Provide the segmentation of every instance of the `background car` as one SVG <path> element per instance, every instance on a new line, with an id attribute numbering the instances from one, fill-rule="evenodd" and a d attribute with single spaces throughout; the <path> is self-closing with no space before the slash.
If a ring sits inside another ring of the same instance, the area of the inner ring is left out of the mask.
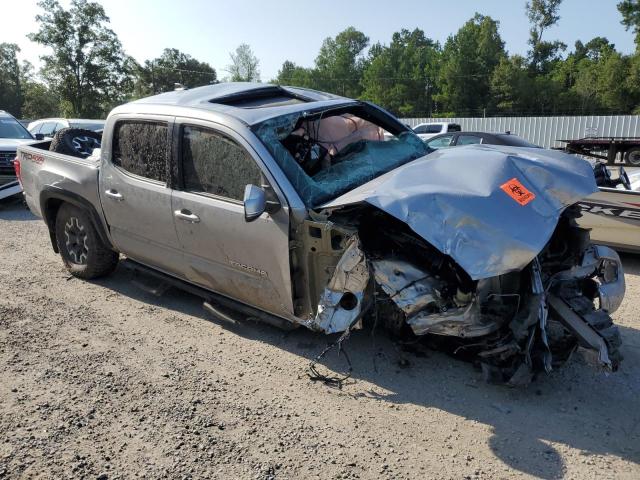
<path id="1" fill-rule="evenodd" d="M 509 146 L 535 148 L 542 148 L 537 145 L 531 143 L 509 132 L 501 133 L 475 132 L 454 132 L 437 135 L 433 137 L 426 142 L 429 147 L 435 149 L 446 147 L 459 146 L 473 144 L 505 145 Z"/>
<path id="2" fill-rule="evenodd" d="M 599 192 L 588 197 L 580 204 L 584 213 L 578 222 L 583 228 L 589 228 L 591 238 L 598 243 L 610 246 L 617 250 L 627 252 L 640 253 L 640 169 L 630 168 L 628 172 L 621 166 L 616 169 L 601 162 L 590 162 L 593 166 Z"/>
<path id="3" fill-rule="evenodd" d="M 52 138 L 55 133 L 60 130 L 66 128 L 80 128 L 93 131 L 99 131 L 103 129 L 105 120 L 80 119 L 50 118 L 35 120 L 29 124 L 28 129 L 33 135 L 42 134 L 44 138 Z"/>
<path id="4" fill-rule="evenodd" d="M 461 132 L 461 127 L 459 124 L 446 122 L 431 122 L 429 123 L 423 123 L 419 124 L 413 128 L 414 133 L 416 133 L 421 139 L 426 140 L 431 138 L 439 134 L 450 132 Z"/>
<path id="5" fill-rule="evenodd" d="M 20 122 L 7 112 L 0 110 L 0 199 L 6 198 L 20 192 L 21 190 L 14 172 L 13 161 L 16 156 L 16 150 L 19 145 L 26 144 L 34 141 L 35 139 L 25 127 Z"/>

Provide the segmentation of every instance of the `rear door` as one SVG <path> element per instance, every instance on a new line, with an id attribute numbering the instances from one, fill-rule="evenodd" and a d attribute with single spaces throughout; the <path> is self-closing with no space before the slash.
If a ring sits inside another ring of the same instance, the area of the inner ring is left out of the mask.
<path id="1" fill-rule="evenodd" d="M 173 221 L 171 206 L 171 190 L 168 184 L 173 118 L 161 116 L 137 116 L 134 118 L 120 117 L 114 124 L 112 137 L 108 141 L 100 174 L 100 196 L 104 213 L 110 228 L 113 241 L 120 251 L 133 259 L 170 273 L 180 273 L 182 256 Z"/>
<path id="2" fill-rule="evenodd" d="M 289 215 L 286 201 L 260 159 L 247 141 L 231 129 L 209 123 L 177 119 L 174 133 L 178 140 L 176 149 L 179 159 L 179 189 L 174 190 L 172 203 L 175 225 L 185 258 L 183 275 L 189 280 L 206 288 L 277 315 L 286 316 L 293 313 L 289 256 Z M 264 213 L 251 223 L 244 220 L 243 194 L 246 184 L 270 185 L 283 208 L 273 214 Z"/>

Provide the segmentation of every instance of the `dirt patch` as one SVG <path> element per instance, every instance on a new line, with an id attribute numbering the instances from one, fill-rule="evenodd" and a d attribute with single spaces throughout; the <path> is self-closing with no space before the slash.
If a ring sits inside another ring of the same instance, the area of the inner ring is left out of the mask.
<path id="1" fill-rule="evenodd" d="M 3 291 L 0 303 L 0 477 L 85 478 L 370 478 L 639 478 L 640 466 L 640 256 L 624 256 L 628 289 L 625 303 L 614 316 L 622 331 L 624 360 L 618 373 L 608 375 L 592 370 L 577 356 L 564 368 L 522 390 L 487 385 L 471 366 L 433 351 L 425 357 L 407 356 L 408 366 L 389 339 L 357 331 L 347 343 L 355 378 L 340 391 L 308 380 L 307 363 L 327 345 L 328 337 L 302 330 L 286 333 L 264 326 L 243 325 L 233 329 L 210 322 L 196 298 L 173 290 L 158 299 L 130 284 L 132 274 L 120 266 L 112 276 L 94 283 L 71 279 L 51 249 L 45 225 L 16 204 L 0 205 L 0 275 Z M 344 366 L 332 353 L 322 365 L 335 371 Z"/>

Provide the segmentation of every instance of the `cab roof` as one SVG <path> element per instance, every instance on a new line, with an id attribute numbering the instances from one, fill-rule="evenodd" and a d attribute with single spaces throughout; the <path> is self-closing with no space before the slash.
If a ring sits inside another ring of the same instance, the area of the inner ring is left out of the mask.
<path id="1" fill-rule="evenodd" d="M 269 84 L 244 82 L 233 82 L 204 86 L 191 89 L 168 92 L 134 101 L 127 105 L 134 107 L 138 105 L 161 105 L 192 108 L 220 113 L 238 119 L 249 125 L 253 125 L 274 117 L 305 110 L 355 103 L 356 101 L 328 93 L 297 87 L 287 87 Z"/>

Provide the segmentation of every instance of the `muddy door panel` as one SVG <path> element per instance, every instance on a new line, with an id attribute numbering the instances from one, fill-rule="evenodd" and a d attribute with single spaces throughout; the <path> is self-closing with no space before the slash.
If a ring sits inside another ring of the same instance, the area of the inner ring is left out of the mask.
<path id="1" fill-rule="evenodd" d="M 235 299 L 275 314 L 292 313 L 292 302 L 290 288 L 288 254 L 288 226 L 286 220 L 280 223 L 267 213 L 252 222 L 245 222 L 243 205 L 227 201 L 189 193 L 175 191 L 172 203 L 176 227 L 185 257 L 183 274 L 188 280 Z"/>
<path id="2" fill-rule="evenodd" d="M 166 183 L 166 166 L 169 147 L 169 127 L 167 122 L 135 119 L 124 119 L 115 123 L 114 136 L 110 150 L 111 158 L 104 161 L 101 167 L 99 186 L 103 210 L 114 242 L 120 251 L 138 261 L 171 273 L 177 273 L 183 260 L 175 230 L 171 208 L 171 190 Z"/>
<path id="3" fill-rule="evenodd" d="M 178 150 L 182 188 L 173 192 L 172 205 L 175 226 L 184 254 L 183 275 L 191 281 L 222 294 L 277 315 L 289 316 L 293 312 L 289 259 L 289 233 L 288 208 L 284 205 L 272 214 L 265 212 L 253 221 L 246 221 L 243 200 L 245 187 L 249 184 L 261 186 L 267 181 L 263 171 L 247 145 L 235 133 L 221 127 L 214 129 L 208 126 L 183 124 L 176 127 L 176 135 L 180 140 Z"/>

